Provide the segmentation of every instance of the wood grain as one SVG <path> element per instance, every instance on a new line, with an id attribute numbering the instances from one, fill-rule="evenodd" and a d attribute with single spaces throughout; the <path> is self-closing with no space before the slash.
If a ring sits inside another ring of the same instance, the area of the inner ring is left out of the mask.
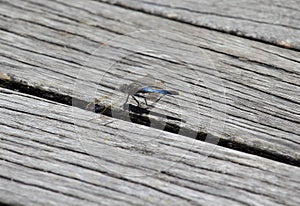
<path id="1" fill-rule="evenodd" d="M 71 97 L 88 102 L 99 97 L 109 99 L 100 102 L 102 108 L 114 103 L 112 111 L 115 118 L 121 118 L 119 114 L 126 96 L 117 90 L 121 83 L 128 83 L 148 73 L 152 74 L 158 79 L 166 82 L 167 88 L 180 91 L 183 95 L 173 98 L 165 98 L 150 111 L 150 117 L 154 127 L 164 129 L 166 117 L 170 117 L 173 125 L 182 129 L 179 134 L 196 138 L 201 134 L 206 134 L 201 139 L 228 147 L 299 166 L 300 157 L 299 150 L 299 100 L 299 53 L 253 41 L 168 20 L 95 1 L 84 2 L 80 1 L 1 1 L 0 41 L 1 65 L 0 72 L 11 78 L 11 85 L 19 83 L 56 94 Z M 73 106 L 78 106 L 76 101 L 73 101 Z M 127 121 L 132 121 L 126 114 Z"/>
<path id="2" fill-rule="evenodd" d="M 299 168 L 276 162 L 266 159 L 194 140 L 178 135 L 165 132 L 141 125 L 133 125 L 128 122 L 96 114 L 91 112 L 28 95 L 0 88 L 0 108 L 2 117 L 0 121 L 0 201 L 5 204 L 18 205 L 80 205 L 84 204 L 93 205 L 216 205 L 224 204 L 243 205 L 298 205 L 300 201 L 299 195 Z M 96 116 L 97 120 L 89 121 Z"/>
<path id="3" fill-rule="evenodd" d="M 271 0 L 263 1 L 259 0 L 251 1 L 243 0 L 225 1 L 211 0 L 213 1 L 193 0 L 183 2 L 179 0 L 131 0 L 102 0 L 102 1 L 125 8 L 143 12 L 185 23 L 227 33 L 273 44 L 291 49 L 300 50 L 300 44 L 299 38 L 300 34 L 300 22 L 299 1 L 291 0 L 286 1 L 282 0 Z"/>

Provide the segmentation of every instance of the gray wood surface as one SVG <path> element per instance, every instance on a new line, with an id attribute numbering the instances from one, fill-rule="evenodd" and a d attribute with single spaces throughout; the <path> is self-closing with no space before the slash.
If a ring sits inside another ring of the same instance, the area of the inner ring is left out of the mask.
<path id="1" fill-rule="evenodd" d="M 237 205 L 299 205 L 300 201 L 299 194 L 300 188 L 299 184 L 300 172 L 298 167 L 288 165 L 210 144 L 140 125 L 132 127 L 131 123 L 69 106 L 13 91 L 0 88 L 0 107 L 1 113 L 0 130 L 0 201 L 5 204 L 18 205 L 166 205 L 222 205 L 226 204 Z M 96 117 L 96 121 L 89 120 Z"/>
<path id="2" fill-rule="evenodd" d="M 128 83 L 146 74 L 152 74 L 159 80 L 165 81 L 168 88 L 180 91 L 182 96 L 165 98 L 151 110 L 150 117 L 151 127 L 164 129 L 166 117 L 170 117 L 166 124 L 171 123 L 175 129 L 180 127 L 179 134 L 196 138 L 203 139 L 207 142 L 218 143 L 225 146 L 288 163 L 298 165 L 300 157 L 299 150 L 299 104 L 300 100 L 299 91 L 299 53 L 265 44 L 168 20 L 95 1 L 14 1 L 1 1 L 0 42 L 1 73 L 11 76 L 12 84 L 19 83 L 26 84 L 58 94 L 69 96 L 88 102 L 99 97 L 104 99 L 99 103 L 103 106 L 114 104 L 112 111 L 114 117 L 131 121 L 129 114 L 119 114 L 126 96 L 117 89 L 121 83 Z M 76 101 L 72 101 L 74 106 L 79 106 Z"/>
<path id="3" fill-rule="evenodd" d="M 300 46 L 299 35 L 300 37 L 300 2 L 297 0 L 254 0 L 250 1 L 246 0 L 235 0 L 225 1 L 213 0 L 209 1 L 201 0 L 191 0 L 187 1 L 175 0 L 103 0 L 103 1 L 126 8 L 135 10 L 190 24 L 211 29 L 266 42 L 288 48 L 299 50 Z"/>
<path id="4" fill-rule="evenodd" d="M 57 0 L 0 0 L 0 204 L 13 205 L 270 205 L 299 205 L 300 201 L 300 152 L 300 80 L 299 29 L 297 1 L 289 1 L 285 4 L 281 1 L 222 2 L 214 1 L 157 1 L 107 0 L 103 1 Z M 123 83 L 130 83 L 151 74 L 152 79 L 167 89 L 179 91 L 182 95 L 165 97 L 148 110 L 136 107 L 132 97 L 124 107 L 126 95 L 118 90 Z M 98 98 L 96 107 L 105 115 L 92 112 L 94 98 Z"/>

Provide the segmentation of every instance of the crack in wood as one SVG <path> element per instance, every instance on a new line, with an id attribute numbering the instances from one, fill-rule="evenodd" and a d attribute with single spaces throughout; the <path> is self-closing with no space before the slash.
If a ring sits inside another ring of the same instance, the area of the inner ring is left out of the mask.
<path id="1" fill-rule="evenodd" d="M 257 42 L 260 42 L 265 44 L 272 45 L 283 48 L 290 49 L 288 50 L 300 51 L 300 49 L 297 45 L 293 46 L 292 46 L 288 43 L 282 40 L 280 41 L 276 40 L 269 40 L 265 38 L 267 37 L 261 36 L 257 37 L 249 35 L 248 33 L 242 30 L 225 28 L 214 27 L 206 24 L 198 24 L 195 22 L 185 19 L 185 17 L 181 18 L 172 17 L 174 18 L 172 18 L 159 12 L 159 10 L 153 10 L 155 9 L 149 10 L 149 11 L 141 6 L 142 7 L 128 5 L 128 4 L 120 2 L 121 1 L 111 1 L 95 0 L 107 4 L 122 8 L 127 9 L 134 11 L 139 12 L 146 14 L 151 15 L 165 19 L 166 19 L 186 24 L 205 29 L 213 31 L 232 35 L 244 38 L 245 39 L 253 40 Z M 297 30 L 300 30 L 298 27 L 293 27 L 285 25 L 277 25 L 280 26 Z M 266 23 L 264 22 L 259 22 L 259 21 L 256 23 Z M 274 24 L 268 23 L 270 24 L 268 25 L 276 25 Z M 256 22 L 253 19 L 252 22 Z"/>
<path id="2" fill-rule="evenodd" d="M 151 122 L 156 121 L 157 128 L 160 129 L 163 124 L 165 125 L 163 130 L 172 133 L 178 134 L 179 130 L 187 137 L 191 137 L 204 142 L 208 134 L 204 132 L 197 132 L 197 136 L 194 138 L 195 131 L 188 128 L 180 127 L 180 119 L 168 116 L 166 120 L 172 120 L 172 121 L 164 123 L 156 120 L 146 115 L 141 115 L 142 111 L 141 109 L 131 105 L 132 112 L 125 111 L 115 108 L 112 109 L 109 105 L 100 105 L 98 104 L 88 110 L 110 117 L 116 118 L 115 115 L 112 115 L 112 112 L 118 112 L 118 119 L 129 120 L 125 116 L 129 114 L 131 123 L 138 124 L 149 126 Z M 4 79 L 0 79 L 0 87 L 6 88 L 12 90 L 42 98 L 60 103 L 71 106 L 75 106 L 71 103 L 75 100 L 70 96 L 60 94 L 42 89 L 43 88 L 28 85 L 25 81 L 16 81 L 12 75 L 10 78 L 11 80 Z M 300 160 L 295 159 L 289 156 L 286 156 L 282 154 L 275 153 L 251 146 L 233 141 L 228 139 L 220 138 L 218 144 L 220 146 L 239 151 L 255 155 L 273 160 L 284 163 L 300 167 Z M 79 99 L 76 99 L 76 107 L 83 109 L 90 103 Z M 141 113 L 134 113 L 139 112 Z"/>

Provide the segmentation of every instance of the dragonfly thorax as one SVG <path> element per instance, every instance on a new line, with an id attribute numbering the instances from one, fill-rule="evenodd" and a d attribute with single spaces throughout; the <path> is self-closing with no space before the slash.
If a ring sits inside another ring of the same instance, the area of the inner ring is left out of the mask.
<path id="1" fill-rule="evenodd" d="M 128 94 L 133 95 L 138 92 L 141 88 L 141 85 L 136 83 L 132 83 L 130 84 L 124 84 L 120 86 L 120 91 L 121 91 Z"/>

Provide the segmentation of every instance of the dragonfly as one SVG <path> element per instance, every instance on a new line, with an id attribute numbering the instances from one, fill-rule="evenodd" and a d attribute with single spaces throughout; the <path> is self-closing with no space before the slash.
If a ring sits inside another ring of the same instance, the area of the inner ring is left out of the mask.
<path id="1" fill-rule="evenodd" d="M 143 98 L 147 106 L 151 106 L 159 101 L 163 97 L 166 95 L 179 95 L 180 93 L 176 91 L 170 90 L 166 90 L 162 88 L 163 82 L 161 81 L 156 81 L 152 75 L 148 74 L 143 77 L 129 84 L 124 84 L 120 86 L 119 90 L 122 92 L 127 93 L 127 98 L 124 104 L 125 105 L 128 101 L 130 96 L 135 100 L 139 108 L 141 106 L 141 102 L 135 97 L 138 97 Z M 150 105 L 148 104 L 147 99 L 157 99 Z"/>

